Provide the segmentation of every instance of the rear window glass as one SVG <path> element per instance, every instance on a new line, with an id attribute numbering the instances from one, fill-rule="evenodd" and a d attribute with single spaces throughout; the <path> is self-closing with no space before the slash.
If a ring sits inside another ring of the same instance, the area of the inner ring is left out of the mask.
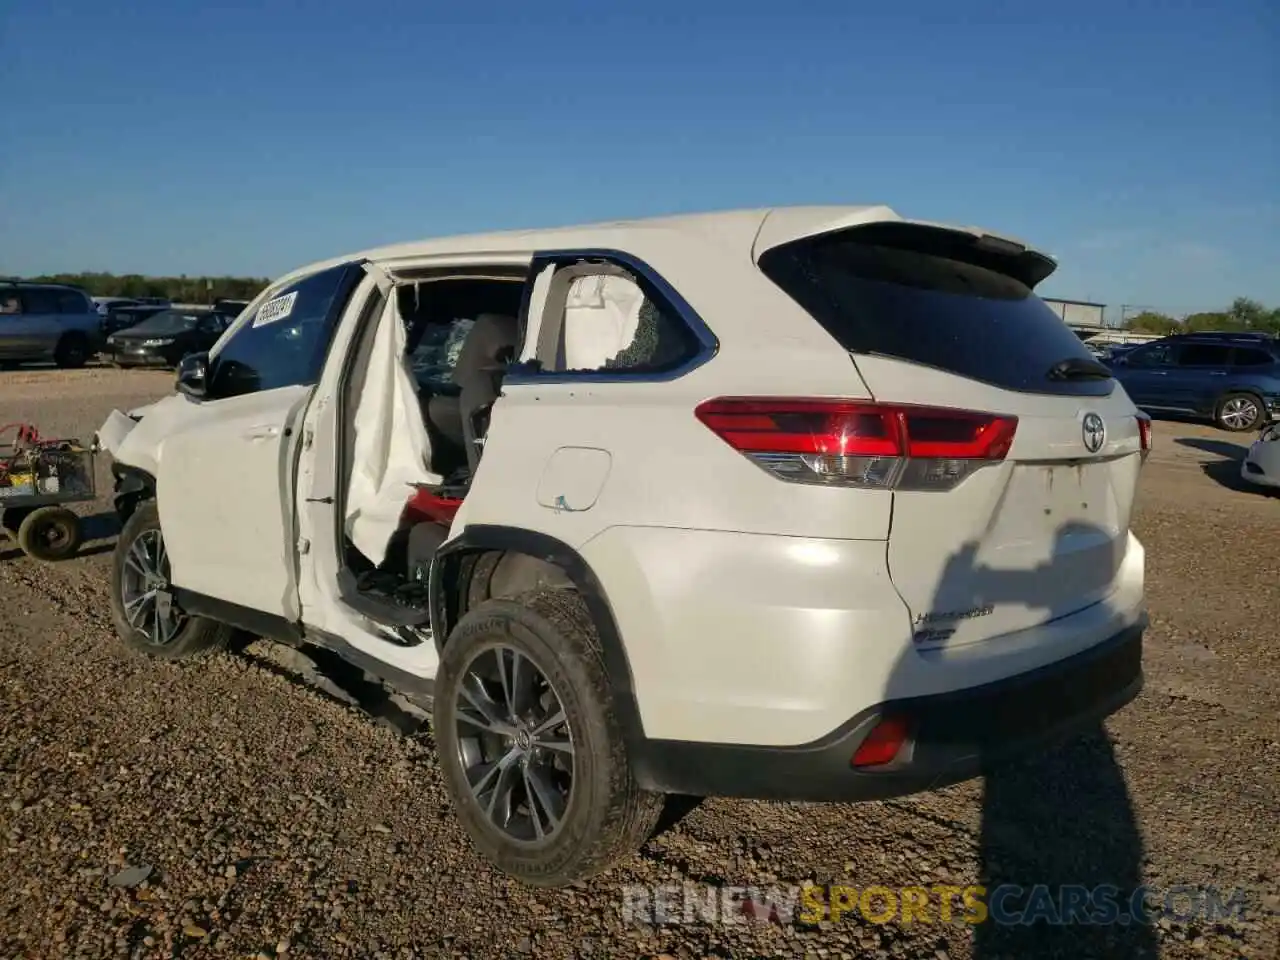
<path id="1" fill-rule="evenodd" d="M 846 349 L 856 354 L 879 355 L 925 365 L 1007 389 L 1026 392 L 1105 396 L 1115 388 L 1111 378 L 1052 379 L 1049 370 L 1066 359 L 1097 363 L 1077 335 L 1023 282 L 999 270 L 1000 257 L 987 251 L 966 251 L 967 238 L 926 230 L 896 230 L 883 238 L 872 227 L 796 242 L 767 252 L 760 260 L 761 269 L 816 319 Z"/>
<path id="2" fill-rule="evenodd" d="M 1278 361 L 1266 350 L 1252 348 L 1237 348 L 1234 354 L 1234 364 L 1241 366 L 1266 366 Z"/>
<path id="3" fill-rule="evenodd" d="M 1178 355 L 1178 365 L 1186 367 L 1214 367 L 1227 365 L 1231 355 L 1231 347 L 1211 344 L 1192 343 L 1183 345 Z"/>

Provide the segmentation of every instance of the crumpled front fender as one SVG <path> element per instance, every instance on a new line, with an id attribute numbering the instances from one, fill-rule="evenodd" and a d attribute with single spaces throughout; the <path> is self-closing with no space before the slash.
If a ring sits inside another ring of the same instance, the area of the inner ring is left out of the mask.
<path id="1" fill-rule="evenodd" d="M 113 409 L 106 419 L 93 436 L 92 447 L 95 451 L 105 451 L 113 457 L 116 457 L 125 439 L 137 425 L 141 418 L 133 412 L 125 413 Z"/>

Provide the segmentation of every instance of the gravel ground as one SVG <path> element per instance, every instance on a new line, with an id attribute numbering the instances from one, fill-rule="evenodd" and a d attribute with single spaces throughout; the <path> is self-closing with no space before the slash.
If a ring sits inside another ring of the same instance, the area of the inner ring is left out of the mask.
<path id="1" fill-rule="evenodd" d="M 639 857 L 606 877 L 564 892 L 534 891 L 491 872 L 473 854 L 453 818 L 420 713 L 314 651 L 296 652 L 262 642 L 194 664 L 170 665 L 127 655 L 111 633 L 105 592 L 113 527 L 105 499 L 88 507 L 94 540 L 76 560 L 41 566 L 0 544 L 0 957 L 720 957 L 1253 957 L 1280 956 L 1280 803 L 1276 772 L 1280 759 L 1280 498 L 1237 489 L 1233 460 L 1243 451 L 1238 439 L 1205 427 L 1160 421 L 1135 524 L 1147 548 L 1152 629 L 1148 635 L 1146 691 L 1102 731 L 974 783 L 894 802 L 822 806 L 706 801 L 651 842 Z M 853 885 L 1022 884 L 1207 885 L 1248 892 L 1244 919 L 1162 919 L 1158 924 L 1009 927 L 932 922 L 874 924 L 859 916 L 813 925 L 740 918 L 733 924 L 642 925 L 623 917 L 626 885 L 704 883 L 766 887 L 807 881 Z M 161 373 L 89 370 L 0 373 L 0 423 L 32 418 L 46 433 L 90 435 L 112 407 L 139 405 L 168 392 L 172 377 Z"/>

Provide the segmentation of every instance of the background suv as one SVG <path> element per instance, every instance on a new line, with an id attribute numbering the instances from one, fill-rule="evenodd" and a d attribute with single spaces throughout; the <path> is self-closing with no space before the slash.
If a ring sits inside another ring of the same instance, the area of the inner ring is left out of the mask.
<path id="1" fill-rule="evenodd" d="M 100 341 L 102 317 L 93 301 L 83 290 L 69 285 L 18 281 L 0 281 L 0 361 L 7 362 L 53 360 L 60 367 L 81 367 L 93 356 Z"/>
<path id="2" fill-rule="evenodd" d="M 1114 373 L 1136 405 L 1145 410 L 1175 412 L 1213 420 L 1223 429 L 1240 432 L 1259 429 L 1271 420 L 1280 419 L 1280 339 L 1270 335 L 1241 333 L 1231 334 L 1202 333 L 1170 336 L 1130 350 L 1109 360 Z"/>

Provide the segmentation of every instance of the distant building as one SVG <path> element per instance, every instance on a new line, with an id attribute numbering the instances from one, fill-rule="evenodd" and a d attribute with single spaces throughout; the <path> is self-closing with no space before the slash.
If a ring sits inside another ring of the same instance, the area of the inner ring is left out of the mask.
<path id="1" fill-rule="evenodd" d="M 1100 331 L 1105 329 L 1104 317 L 1106 304 L 1079 301 L 1044 298 L 1044 302 L 1066 323 L 1073 328 L 1086 328 Z"/>
<path id="2" fill-rule="evenodd" d="M 1044 302 L 1074 331 L 1081 340 L 1099 344 L 1129 344 L 1147 342 L 1160 338 L 1156 334 L 1134 333 L 1108 325 L 1104 321 L 1105 304 L 1080 301 L 1044 298 Z"/>

